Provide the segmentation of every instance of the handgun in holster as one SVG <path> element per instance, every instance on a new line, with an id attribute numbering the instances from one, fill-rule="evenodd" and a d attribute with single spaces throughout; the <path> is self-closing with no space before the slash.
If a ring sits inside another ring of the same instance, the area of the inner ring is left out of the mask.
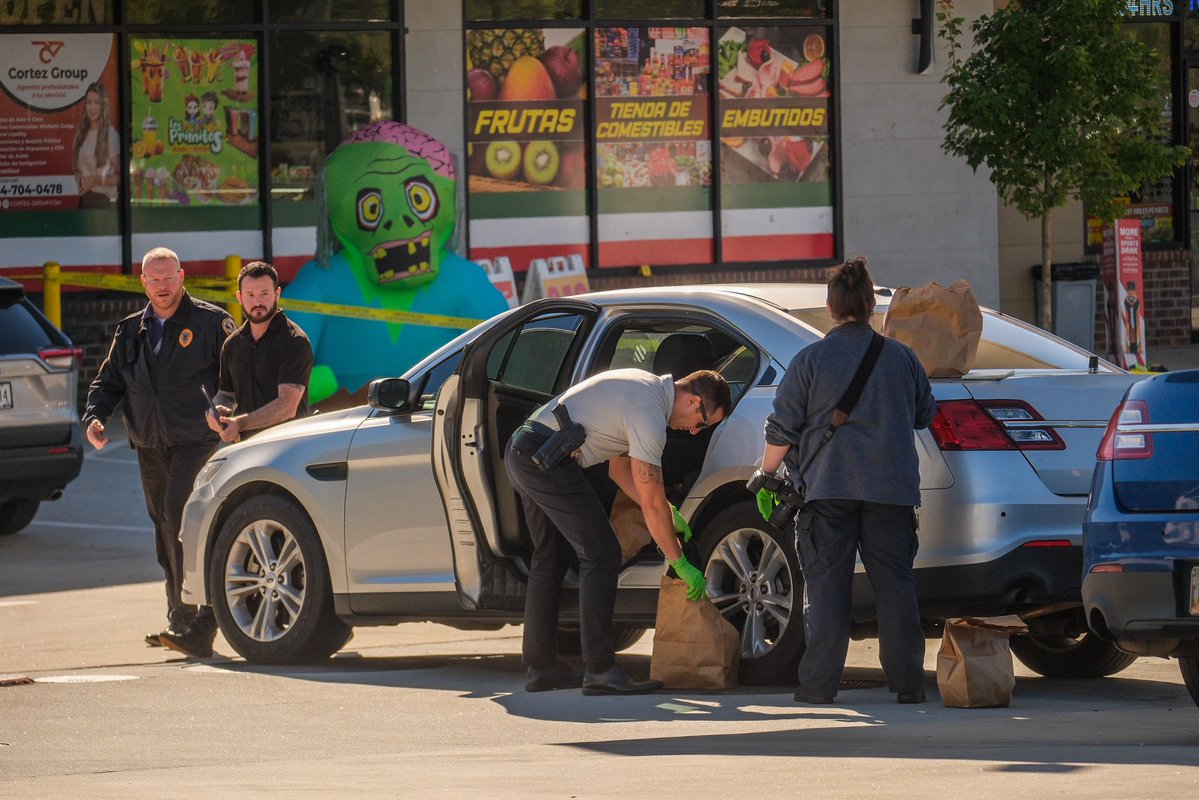
<path id="1" fill-rule="evenodd" d="M 552 411 L 560 429 L 553 432 L 532 456 L 533 461 L 543 472 L 557 466 L 569 458 L 574 458 L 586 439 L 586 432 L 582 425 L 572 421 L 564 404 L 560 403 Z"/>

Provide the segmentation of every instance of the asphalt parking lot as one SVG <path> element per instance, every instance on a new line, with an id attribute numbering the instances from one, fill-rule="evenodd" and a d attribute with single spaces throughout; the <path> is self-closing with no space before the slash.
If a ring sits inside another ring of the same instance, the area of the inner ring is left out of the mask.
<path id="1" fill-rule="evenodd" d="M 0 687 L 0 798 L 255 797 L 641 797 L 659 794 L 725 798 L 742 794 L 841 798 L 886 797 L 1185 797 L 1199 792 L 1199 716 L 1173 662 L 1144 658 L 1113 679 L 1052 682 L 1016 666 L 1018 680 L 1010 708 L 953 710 L 941 706 L 935 684 L 936 642 L 928 642 L 927 704 L 901 707 L 880 683 L 875 640 L 853 644 L 844 688 L 833 706 L 794 705 L 790 686 L 750 687 L 723 692 L 668 691 L 641 697 L 584 697 L 575 690 L 528 695 L 521 690 L 520 628 L 467 633 L 431 623 L 358 630 L 342 654 L 322 665 L 282 668 L 247 665 L 218 637 L 215 658 L 197 661 L 142 644 L 142 636 L 161 625 L 163 594 L 131 450 L 118 447 L 87 455 L 83 475 L 59 502 L 45 505 L 28 531 L 0 541 L 0 674 L 10 676 Z M 621 658 L 634 673 L 647 674 L 652 643 L 648 635 Z"/>

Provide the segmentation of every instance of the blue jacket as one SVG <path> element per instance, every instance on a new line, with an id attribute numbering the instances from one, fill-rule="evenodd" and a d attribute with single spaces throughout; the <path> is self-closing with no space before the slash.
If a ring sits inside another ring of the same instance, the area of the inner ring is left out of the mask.
<path id="1" fill-rule="evenodd" d="M 784 460 L 790 481 L 805 485 L 807 500 L 842 499 L 915 506 L 920 504 L 919 464 L 912 430 L 926 428 L 935 415 L 935 403 L 926 373 L 912 350 L 898 341 L 887 339 L 856 406 L 831 440 L 815 456 L 805 475 L 800 475 L 801 466 L 810 460 L 831 421 L 834 409 L 848 387 L 869 345 L 872 331 L 866 322 L 843 324 L 831 330 L 823 340 L 800 351 L 791 362 L 775 396 L 773 411 L 765 424 L 765 440 L 771 444 L 792 446 Z"/>

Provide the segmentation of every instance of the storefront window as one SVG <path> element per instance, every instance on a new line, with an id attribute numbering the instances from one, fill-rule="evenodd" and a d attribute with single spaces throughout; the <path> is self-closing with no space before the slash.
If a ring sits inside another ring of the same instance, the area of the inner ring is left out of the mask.
<path id="1" fill-rule="evenodd" d="M 113 17 L 113 0 L 81 0 L 72 3 L 56 2 L 0 2 L 0 25 L 36 25 L 111 24 Z"/>
<path id="2" fill-rule="evenodd" d="M 29 247 L 29 260 L 39 264 L 54 255 L 25 237 L 52 236 L 83 236 L 110 237 L 97 240 L 98 259 L 119 257 L 119 206 L 121 186 L 121 157 L 125 145 L 119 132 L 119 86 L 116 39 L 112 34 L 55 34 L 53 43 L 41 34 L 15 34 L 0 35 L 0 49 L 7 54 L 7 65 L 0 77 L 0 178 L 0 236 L 5 237 L 6 258 Z"/>
<path id="3" fill-rule="evenodd" d="M 586 188 L 588 179 L 585 117 L 588 65 L 586 32 L 580 29 L 522 28 L 475 30 L 466 32 L 468 68 L 467 167 L 471 240 L 487 246 L 472 249 L 472 258 L 508 257 L 516 268 L 524 270 L 532 259 L 577 254 L 588 259 L 590 235 Z"/>
<path id="4" fill-rule="evenodd" d="M 719 17 L 763 17 L 822 18 L 828 16 L 828 0 L 717 0 L 717 9 Z"/>
<path id="5" fill-rule="evenodd" d="M 327 0 L 268 0 L 268 12 L 271 22 L 351 22 L 390 21 L 392 4 L 389 0 L 338 0 L 334 2 Z"/>
<path id="6" fill-rule="evenodd" d="M 597 29 L 595 44 L 596 119 L 595 124 L 600 266 L 703 263 L 714 259 L 711 180 L 710 30 L 706 28 L 638 27 Z"/>
<path id="7" fill-rule="evenodd" d="M 139 24 L 167 25 L 172 24 L 217 24 L 250 23 L 256 21 L 258 3 L 241 0 L 190 0 L 183 2 L 176 0 L 128 0 L 127 11 L 128 22 Z"/>
<path id="8" fill-rule="evenodd" d="M 465 0 L 465 19 L 471 21 L 539 20 L 562 19 L 579 19 L 582 15 L 582 0 Z"/>
<path id="9" fill-rule="evenodd" d="M 1172 172 L 1152 183 L 1145 184 L 1140 191 L 1127 198 L 1127 208 L 1123 216 L 1138 218 L 1141 222 L 1143 244 L 1148 245 L 1174 243 L 1178 238 L 1175 225 L 1174 178 Z M 1163 127 L 1159 143 L 1169 145 L 1172 141 L 1173 96 L 1169 88 L 1174 69 L 1170 39 L 1170 25 L 1166 23 L 1131 23 L 1123 26 L 1127 35 L 1156 51 L 1159 58 L 1159 67 L 1165 92 L 1160 100 Z M 1087 247 L 1102 248 L 1102 226 L 1099 220 L 1088 215 Z"/>
<path id="10" fill-rule="evenodd" d="M 596 19 L 616 20 L 621 19 L 698 19 L 706 16 L 706 0 L 592 0 Z"/>
<path id="11" fill-rule="evenodd" d="M 130 180 L 134 233 L 148 233 L 169 230 L 258 230 L 261 216 L 244 208 L 258 205 L 258 163 L 257 44 L 253 39 L 177 38 L 134 38 L 130 40 L 130 101 L 131 111 Z"/>
<path id="12" fill-rule="evenodd" d="M 393 118 L 391 36 L 388 32 L 308 32 L 286 31 L 271 35 L 271 96 L 270 100 L 271 138 L 270 191 L 276 228 L 316 225 L 317 215 L 314 199 L 315 179 L 326 156 L 354 131 L 370 122 Z"/>
<path id="13" fill-rule="evenodd" d="M 730 28 L 721 32 L 717 43 L 718 85 L 722 100 L 720 124 L 723 256 L 728 261 L 764 261 L 834 257 L 831 137 L 829 133 L 830 64 L 826 30 L 822 27 L 768 27 Z"/>

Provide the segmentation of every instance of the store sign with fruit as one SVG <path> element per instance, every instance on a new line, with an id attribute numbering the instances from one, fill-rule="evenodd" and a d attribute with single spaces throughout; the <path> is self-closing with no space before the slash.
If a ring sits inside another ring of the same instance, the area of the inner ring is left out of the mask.
<path id="1" fill-rule="evenodd" d="M 456 170 L 446 145 L 413 126 L 393 121 L 379 121 L 358 130 L 332 152 L 317 179 L 325 188 L 317 258 L 305 264 L 283 292 L 283 300 L 304 300 L 417 315 L 482 320 L 507 310 L 509 305 L 481 267 L 446 249 L 456 223 Z M 353 395 L 378 376 L 400 374 L 464 329 L 418 320 L 401 323 L 288 311 L 289 315 L 305 330 L 313 347 L 315 364 L 310 381 L 310 400 L 317 403 L 336 394 Z"/>
<path id="2" fill-rule="evenodd" d="M 252 40 L 219 41 L 210 39 L 132 39 L 130 52 L 133 135 L 130 163 L 132 198 L 134 206 L 157 207 L 200 205 L 238 205 L 258 201 L 258 177 L 257 44 Z"/>
<path id="3" fill-rule="evenodd" d="M 80 208 L 84 194 L 102 197 L 101 204 L 114 206 L 119 187 L 120 143 L 116 39 L 112 34 L 41 34 L 0 34 L 0 165 L 0 211 L 60 211 Z"/>

